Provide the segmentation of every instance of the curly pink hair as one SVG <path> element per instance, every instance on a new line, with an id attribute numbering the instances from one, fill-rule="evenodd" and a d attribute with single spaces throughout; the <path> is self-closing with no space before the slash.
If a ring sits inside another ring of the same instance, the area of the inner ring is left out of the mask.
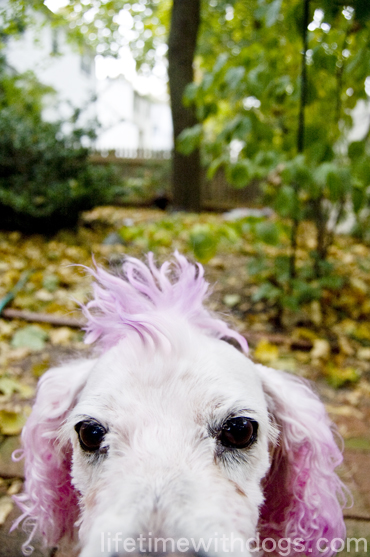
<path id="1" fill-rule="evenodd" d="M 280 430 L 279 443 L 274 451 L 270 470 L 263 482 L 265 501 L 261 509 L 259 526 L 261 538 L 286 539 L 302 539 L 305 551 L 314 557 L 324 556 L 329 557 L 337 552 L 329 545 L 333 539 L 344 539 L 346 531 L 342 509 L 346 503 L 349 493 L 335 472 L 335 468 L 342 463 L 343 457 L 333 437 L 333 427 L 322 403 L 306 382 L 299 378 L 261 365 L 256 365 L 262 377 L 270 414 Z"/>
<path id="2" fill-rule="evenodd" d="M 184 256 L 175 251 L 175 265 L 167 261 L 159 268 L 155 265 L 152 252 L 148 254 L 148 266 L 135 258 L 127 257 L 124 262 L 121 276 L 115 276 L 98 267 L 88 270 L 96 280 L 93 286 L 94 298 L 81 308 L 87 320 L 85 342 L 89 344 L 98 341 L 103 350 L 107 350 L 125 337 L 128 331 L 134 330 L 145 340 L 148 336 L 154 340 L 166 332 L 162 328 L 161 315 L 175 316 L 186 320 L 196 327 L 202 329 L 205 333 L 218 338 L 234 338 L 244 351 L 248 352 L 248 344 L 243 336 L 229 328 L 225 322 L 212 316 L 203 304 L 208 294 L 209 285 L 204 278 L 204 268 L 199 264 L 192 265 Z"/>

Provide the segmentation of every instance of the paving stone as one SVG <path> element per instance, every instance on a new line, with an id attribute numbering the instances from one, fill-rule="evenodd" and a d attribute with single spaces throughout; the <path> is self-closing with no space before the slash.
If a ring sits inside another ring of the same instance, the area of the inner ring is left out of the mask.
<path id="1" fill-rule="evenodd" d="M 358 516 L 370 519 L 370 451 L 352 450 L 347 449 L 344 454 L 344 464 L 346 472 L 343 477 L 343 479 L 351 490 L 354 498 L 354 504 L 352 509 L 346 510 L 346 515 Z"/>
<path id="2" fill-rule="evenodd" d="M 27 540 L 27 535 L 23 530 L 21 526 L 12 532 L 9 531 L 15 519 L 19 517 L 20 511 L 15 505 L 4 525 L 0 529 L 0 557 L 24 557 L 22 550 L 22 544 Z M 50 550 L 44 548 L 42 542 L 36 538 L 32 543 L 34 550 L 31 557 L 50 557 Z"/>
<path id="3" fill-rule="evenodd" d="M 23 461 L 15 462 L 12 461 L 12 454 L 15 450 L 20 448 L 20 436 L 10 436 L 4 438 L 0 445 L 0 477 L 12 478 L 13 477 L 23 477 L 24 473 L 23 468 Z"/>
<path id="4" fill-rule="evenodd" d="M 343 551 L 336 557 L 368 557 L 370 550 L 370 521 L 353 520 L 349 519 L 345 521 L 346 523 L 347 533 L 346 546 Z M 353 538 L 357 539 L 358 544 L 358 548 L 356 548 L 356 543 Z"/>

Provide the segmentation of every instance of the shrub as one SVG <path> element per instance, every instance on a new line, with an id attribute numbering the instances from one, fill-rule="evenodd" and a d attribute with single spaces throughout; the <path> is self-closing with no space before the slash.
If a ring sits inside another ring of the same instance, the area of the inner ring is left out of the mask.
<path id="1" fill-rule="evenodd" d="M 89 149 L 83 146 L 83 137 L 94 138 L 93 128 L 87 129 L 78 128 L 78 111 L 71 120 L 72 130 L 69 134 L 63 134 L 63 122 L 47 122 L 42 119 L 42 108 L 41 97 L 49 91 L 37 82 L 33 74 L 9 75 L 3 60 L 0 69 L 0 228 L 16 228 L 29 232 L 52 232 L 62 227 L 70 227 L 76 223 L 80 211 L 89 209 L 97 205 L 109 202 L 111 189 L 115 184 L 115 173 L 111 168 L 94 168 L 88 161 Z"/>

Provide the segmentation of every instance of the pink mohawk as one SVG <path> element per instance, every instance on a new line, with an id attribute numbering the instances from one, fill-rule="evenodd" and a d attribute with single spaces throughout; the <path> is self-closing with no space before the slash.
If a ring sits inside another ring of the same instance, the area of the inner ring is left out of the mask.
<path id="1" fill-rule="evenodd" d="M 104 351 L 115 345 L 131 331 L 135 331 L 144 339 L 150 336 L 153 340 L 163 333 L 161 315 L 168 311 L 187 320 L 209 335 L 218 338 L 234 338 L 245 352 L 249 351 L 246 339 L 227 325 L 224 321 L 214 318 L 202 304 L 208 294 L 208 284 L 204 278 L 204 268 L 199 264 L 193 264 L 176 251 L 174 255 L 176 260 L 173 264 L 166 262 L 159 268 L 155 265 L 153 255 L 149 252 L 147 265 L 137 259 L 130 257 L 124 259 L 121 276 L 115 276 L 98 267 L 94 270 L 88 269 L 97 281 L 93 284 L 94 298 L 81 308 L 87 320 L 85 343 L 91 344 L 97 341 Z"/>

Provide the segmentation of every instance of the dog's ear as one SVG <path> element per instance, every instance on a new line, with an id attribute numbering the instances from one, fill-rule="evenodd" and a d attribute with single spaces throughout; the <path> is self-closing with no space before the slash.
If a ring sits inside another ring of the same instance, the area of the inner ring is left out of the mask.
<path id="1" fill-rule="evenodd" d="M 294 376 L 259 365 L 257 367 L 261 375 L 271 418 L 276 424 L 280 431 L 278 443 L 273 449 L 271 467 L 263 483 L 265 501 L 261 511 L 259 527 L 261 538 L 300 540 L 300 552 L 303 544 L 305 552 L 313 557 L 320 556 L 328 557 L 337 552 L 330 545 L 335 538 L 345 538 L 345 528 L 342 509 L 346 501 L 345 493 L 346 489 L 336 474 L 335 469 L 342 461 L 342 455 L 335 442 L 331 423 L 323 405 L 305 381 Z"/>
<path id="2" fill-rule="evenodd" d="M 24 519 L 23 528 L 29 532 L 29 537 L 22 547 L 25 554 L 32 552 L 30 543 L 37 529 L 48 545 L 54 545 L 64 536 L 72 537 L 74 524 L 78 516 L 77 496 L 71 482 L 70 471 L 72 450 L 69 442 L 60 442 L 58 438 L 61 426 L 70 411 L 74 406 L 94 363 L 94 360 L 82 360 L 51 369 L 43 375 L 39 382 L 36 400 L 31 414 L 22 432 L 22 441 L 23 449 L 21 456 L 13 455 L 15 459 L 25 458 L 25 480 L 24 493 L 14 498 L 23 512 L 13 526 L 14 530 Z"/>

